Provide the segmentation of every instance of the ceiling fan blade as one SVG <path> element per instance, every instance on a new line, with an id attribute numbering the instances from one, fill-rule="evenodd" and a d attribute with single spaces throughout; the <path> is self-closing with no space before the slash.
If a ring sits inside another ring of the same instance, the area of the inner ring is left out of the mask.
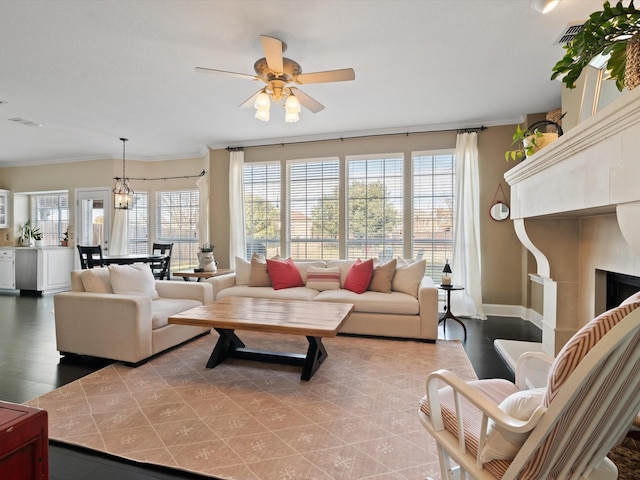
<path id="1" fill-rule="evenodd" d="M 254 75 L 245 74 L 239 73 L 226 71 L 201 67 L 195 67 L 196 72 L 202 73 L 206 73 L 221 74 L 246 79 L 255 80 L 259 78 Z"/>
<path id="2" fill-rule="evenodd" d="M 324 83 L 331 82 L 350 81 L 355 79 L 355 71 L 351 68 L 337 70 L 325 71 L 298 75 L 295 79 L 297 83 L 301 84 Z"/>
<path id="3" fill-rule="evenodd" d="M 253 107 L 255 103 L 255 101 L 257 97 L 263 90 L 264 89 L 260 89 L 254 94 L 246 100 L 241 104 L 239 106 L 240 108 L 244 108 Z"/>
<path id="4" fill-rule="evenodd" d="M 317 113 L 324 109 L 325 107 L 314 99 L 302 91 L 295 87 L 291 87 L 291 90 L 302 106 L 303 106 L 313 113 Z"/>
<path id="5" fill-rule="evenodd" d="M 279 74 L 283 73 L 283 46 L 282 41 L 276 38 L 264 35 L 261 35 L 260 37 L 268 67 L 274 72 Z"/>

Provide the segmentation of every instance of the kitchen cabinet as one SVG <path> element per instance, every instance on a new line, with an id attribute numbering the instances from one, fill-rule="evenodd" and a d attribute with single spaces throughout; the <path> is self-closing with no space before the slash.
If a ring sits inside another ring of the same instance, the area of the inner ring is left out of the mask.
<path id="1" fill-rule="evenodd" d="M 9 207 L 10 191 L 0 189 L 0 228 L 9 228 Z"/>
<path id="2" fill-rule="evenodd" d="M 15 250 L 15 288 L 25 292 L 34 292 L 40 294 L 53 293 L 70 290 L 71 286 L 70 272 L 73 268 L 74 255 L 74 249 L 67 247 L 46 247 L 42 248 L 18 247 Z"/>
<path id="3" fill-rule="evenodd" d="M 15 257 L 13 249 L 0 249 L 0 289 L 15 289 Z"/>

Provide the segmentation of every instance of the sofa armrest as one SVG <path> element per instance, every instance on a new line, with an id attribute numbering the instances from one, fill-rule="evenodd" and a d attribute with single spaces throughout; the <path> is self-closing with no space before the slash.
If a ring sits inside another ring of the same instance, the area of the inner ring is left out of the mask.
<path id="1" fill-rule="evenodd" d="M 176 281 L 156 280 L 156 289 L 160 297 L 164 298 L 185 299 L 190 299 L 199 301 L 205 304 L 213 303 L 212 302 L 214 298 L 212 286 L 204 282 L 194 282 Z"/>
<path id="2" fill-rule="evenodd" d="M 54 304 L 57 347 L 59 351 L 114 359 L 134 363 L 152 355 L 152 319 L 151 298 L 141 296 L 79 292 L 64 292 L 54 296 Z"/>
<path id="3" fill-rule="evenodd" d="M 221 275 L 207 279 L 206 278 L 206 282 L 212 286 L 213 290 L 213 299 L 216 300 L 218 294 L 221 290 L 235 286 L 236 282 L 236 273 L 230 273 L 228 274 Z"/>
<path id="4" fill-rule="evenodd" d="M 418 290 L 419 314 L 421 321 L 421 338 L 437 340 L 438 330 L 438 290 L 433 281 L 430 277 L 425 276 L 421 282 Z"/>

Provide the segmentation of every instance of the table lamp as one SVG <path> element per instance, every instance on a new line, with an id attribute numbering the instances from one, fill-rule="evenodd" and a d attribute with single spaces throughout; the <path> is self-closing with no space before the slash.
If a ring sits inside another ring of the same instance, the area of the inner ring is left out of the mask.
<path id="1" fill-rule="evenodd" d="M 442 271 L 443 273 L 441 281 L 442 286 L 443 285 L 451 285 L 451 275 L 452 271 L 447 258 L 445 264 L 445 265 Z"/>

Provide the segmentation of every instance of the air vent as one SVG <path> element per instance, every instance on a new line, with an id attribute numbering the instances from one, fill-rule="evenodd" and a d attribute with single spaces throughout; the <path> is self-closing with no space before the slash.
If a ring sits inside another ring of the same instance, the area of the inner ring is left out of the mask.
<path id="1" fill-rule="evenodd" d="M 13 117 L 15 118 L 10 118 L 7 120 L 14 122 L 27 126 L 32 127 L 40 127 L 44 125 L 42 124 L 30 121 L 20 117 Z"/>
<path id="2" fill-rule="evenodd" d="M 572 40 L 582 29 L 584 25 L 584 22 L 575 22 L 567 25 L 563 31 L 559 36 L 553 45 L 564 45 Z"/>

